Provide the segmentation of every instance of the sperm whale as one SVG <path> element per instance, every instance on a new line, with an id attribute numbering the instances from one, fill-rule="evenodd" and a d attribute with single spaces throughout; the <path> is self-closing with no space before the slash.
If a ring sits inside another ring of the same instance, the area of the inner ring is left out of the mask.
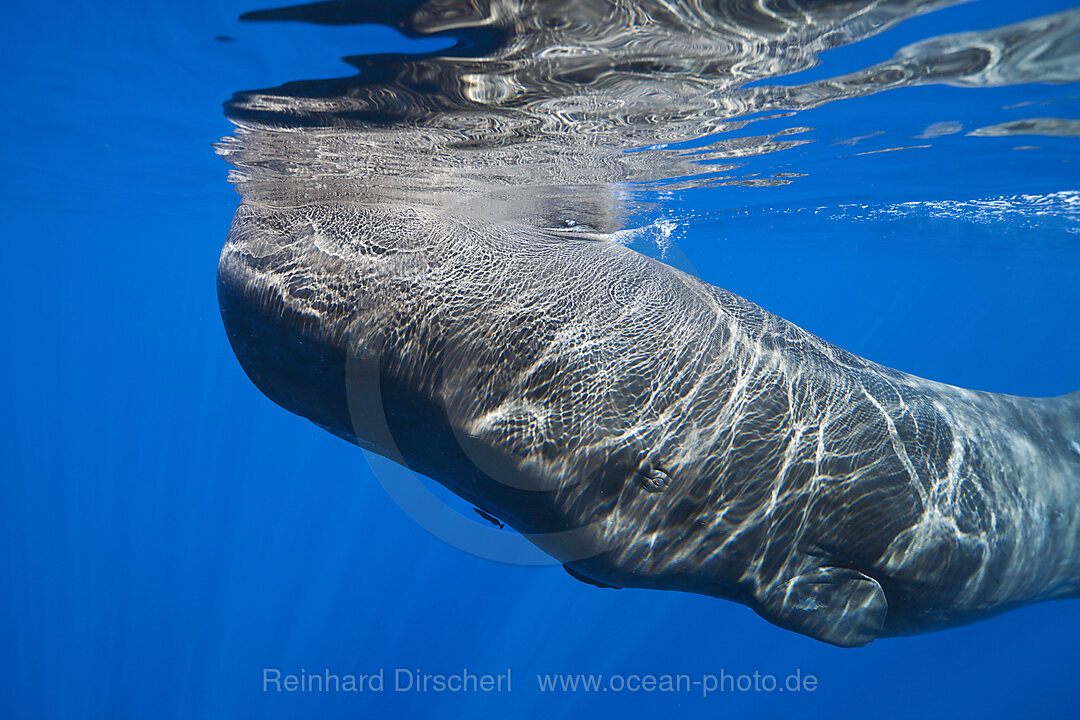
<path id="1" fill-rule="evenodd" d="M 236 355 L 255 384 L 275 402 L 336 434 L 430 476 L 530 538 L 560 537 L 547 549 L 580 578 L 602 585 L 684 590 L 740 601 L 777 625 L 841 646 L 863 645 L 879 636 L 921 632 L 976 620 L 1022 604 L 1078 595 L 1080 581 L 1080 395 L 1034 399 L 966 390 L 922 379 L 861 359 L 724 290 L 608 240 L 569 238 L 514 224 L 455 218 L 411 208 L 355 205 L 273 208 L 241 204 L 220 260 L 218 279 L 221 313 Z"/>
<path id="2" fill-rule="evenodd" d="M 383 24 L 411 39 L 453 41 L 444 50 L 346 57 L 356 75 L 236 93 L 225 108 L 238 131 L 219 145 L 242 197 L 217 268 L 218 301 L 229 340 L 248 377 L 273 401 L 339 436 L 434 479 L 563 563 L 572 576 L 594 585 L 690 591 L 743 603 L 777 625 L 842 647 L 974 621 L 1016 606 L 1080 594 L 1080 394 L 1037 400 L 961 389 L 899 372 L 846 352 L 742 298 L 613 241 L 645 188 L 705 185 L 779 186 L 807 175 L 757 161 L 813 141 L 804 112 L 832 102 L 934 83 L 966 88 L 1079 81 L 1080 10 L 1072 9 L 1002 27 L 921 39 L 879 63 L 832 77 L 773 81 L 817 66 L 820 53 L 882 32 L 952 0 L 857 0 L 838 4 L 789 0 L 705 4 L 695 0 L 328 1 L 247 13 L 244 20 Z"/>

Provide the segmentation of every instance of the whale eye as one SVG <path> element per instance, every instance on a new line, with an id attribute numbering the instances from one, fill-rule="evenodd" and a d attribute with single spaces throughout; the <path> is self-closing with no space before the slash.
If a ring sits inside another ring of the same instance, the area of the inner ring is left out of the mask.
<path id="1" fill-rule="evenodd" d="M 656 493 L 665 491 L 672 484 L 672 477 L 666 472 L 656 468 L 643 469 L 638 475 L 639 481 L 646 491 Z"/>

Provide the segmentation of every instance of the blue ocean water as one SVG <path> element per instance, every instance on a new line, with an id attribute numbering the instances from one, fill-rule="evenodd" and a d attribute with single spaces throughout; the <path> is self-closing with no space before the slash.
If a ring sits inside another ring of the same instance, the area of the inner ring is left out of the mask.
<path id="1" fill-rule="evenodd" d="M 1080 609 L 1075 599 L 1026 607 L 977 624 L 928 635 L 880 640 L 858 651 L 835 648 L 769 625 L 744 607 L 702 596 L 639 590 L 602 590 L 574 581 L 560 567 L 518 567 L 475 558 L 434 538 L 402 512 L 375 480 L 360 451 L 271 403 L 244 377 L 222 329 L 214 286 L 215 264 L 238 199 L 210 145 L 233 130 L 220 107 L 236 90 L 351 74 L 341 55 L 435 52 L 445 41 L 407 38 L 391 27 L 240 23 L 239 14 L 261 8 L 229 0 L 218 2 L 9 6 L 0 51 L 7 73 L 0 179 L 10 253 L 2 292 L 7 314 L 0 395 L 0 714 L 4 717 L 367 717 L 378 716 L 635 717 L 667 712 L 767 716 L 984 717 L 1074 713 Z M 970 388 L 1047 397 L 1080 389 L 1080 202 L 1076 134 L 969 135 L 976 129 L 1029 118 L 1078 118 L 1080 90 L 1073 84 L 1031 82 L 990 87 L 927 84 L 842 100 L 799 112 L 809 144 L 748 158 L 740 173 L 801 173 L 797 182 L 773 187 L 721 185 L 672 190 L 661 209 L 673 245 L 643 246 L 859 355 L 922 376 Z M 868 39 L 822 53 L 821 65 L 774 82 L 793 85 L 842 75 L 888 59 L 903 46 L 938 35 L 997 27 L 1069 9 L 1068 3 L 979 0 L 916 16 Z M 538 674 L 645 675 L 814 677 L 813 689 L 768 692 L 758 687 L 670 692 L 621 689 L 543 692 Z M 280 692 L 264 683 L 268 668 L 294 674 L 385 674 L 382 692 Z M 415 674 L 511 674 L 509 692 L 395 691 L 399 668 Z M 791 120 L 762 120 L 743 134 L 782 130 Z"/>

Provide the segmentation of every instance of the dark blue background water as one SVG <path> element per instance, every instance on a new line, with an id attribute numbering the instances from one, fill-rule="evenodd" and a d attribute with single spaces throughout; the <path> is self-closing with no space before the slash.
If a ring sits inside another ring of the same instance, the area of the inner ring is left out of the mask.
<path id="1" fill-rule="evenodd" d="M 4 245 L 0 471 L 0 717 L 362 717 L 386 715 L 546 717 L 645 716 L 676 712 L 774 717 L 802 711 L 833 716 L 1015 717 L 1076 712 L 1080 603 L 1045 603 L 960 629 L 843 651 L 773 627 L 740 606 L 694 595 L 590 588 L 556 568 L 526 569 L 475 559 L 429 536 L 390 501 L 356 449 L 273 405 L 242 375 L 221 328 L 214 290 L 215 262 L 237 200 L 209 144 L 230 131 L 219 104 L 235 90 L 347 74 L 341 54 L 431 47 L 407 42 L 386 28 L 239 24 L 234 18 L 255 6 L 232 1 L 118 5 L 19 3 L 6 8 L 0 53 L 5 73 L 0 129 Z M 968 387 L 1028 395 L 1055 395 L 1080 389 L 1080 238 L 1075 215 L 936 218 L 922 210 L 898 218 L 877 211 L 896 202 L 974 199 L 1077 190 L 1078 138 L 910 138 L 934 121 L 960 121 L 967 129 L 1033 115 L 1077 117 L 1076 87 L 1030 85 L 995 89 L 913 88 L 825 106 L 802 116 L 817 143 L 756 161 L 768 170 L 811 172 L 785 188 L 718 188 L 681 193 L 664 211 L 679 222 L 678 245 L 703 276 L 856 353 L 920 375 Z M 721 673 L 813 673 L 819 687 L 804 693 L 539 693 L 536 673 Z M 363 673 L 402 667 L 434 672 L 514 673 L 511 693 L 266 693 L 261 680 L 266 668 Z M 1066 8 L 1066 3 L 977 2 L 916 19 L 858 45 L 829 52 L 806 79 L 833 75 L 887 59 L 902 45 L 945 32 L 993 27 Z M 853 157 L 831 142 L 877 131 L 859 150 L 929 142 L 929 149 Z M 1052 107 L 1003 110 L 1018 101 L 1057 99 Z"/>

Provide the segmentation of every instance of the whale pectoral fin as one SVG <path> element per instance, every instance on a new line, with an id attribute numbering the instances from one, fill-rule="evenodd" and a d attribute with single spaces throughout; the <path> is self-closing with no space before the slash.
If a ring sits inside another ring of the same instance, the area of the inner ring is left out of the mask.
<path id="1" fill-rule="evenodd" d="M 862 646 L 874 640 L 882 630 L 887 612 L 887 603 L 883 590 L 876 580 L 852 569 L 832 567 L 821 567 L 805 573 L 772 587 L 766 592 L 758 611 L 763 617 L 780 626 L 837 646 L 848 647 Z"/>

